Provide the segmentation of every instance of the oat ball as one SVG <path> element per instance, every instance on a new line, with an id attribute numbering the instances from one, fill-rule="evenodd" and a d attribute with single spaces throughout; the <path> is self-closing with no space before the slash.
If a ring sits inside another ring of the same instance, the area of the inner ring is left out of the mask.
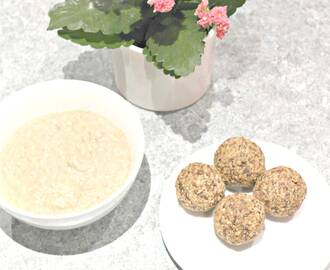
<path id="1" fill-rule="evenodd" d="M 287 217 L 293 215 L 300 207 L 306 195 L 307 190 L 306 185 L 304 181 L 300 175 L 294 170 L 290 168 L 281 166 L 266 171 L 264 175 L 258 180 L 254 188 L 253 193 L 258 199 L 264 203 L 266 212 L 275 217 Z"/>
<path id="2" fill-rule="evenodd" d="M 221 200 L 221 201 L 216 208 L 214 216 L 214 226 L 216 235 L 221 239 L 230 245 L 237 246 L 249 243 L 264 229 L 265 212 L 263 204 L 257 199 L 254 196 L 242 193 L 239 193 L 230 195 Z"/>
<path id="3" fill-rule="evenodd" d="M 257 178 L 265 172 L 265 158 L 261 149 L 253 142 L 243 137 L 234 137 L 228 139 L 219 146 L 214 156 L 214 163 L 226 185 L 230 188 L 242 187 L 243 188 L 252 188 Z"/>
<path id="4" fill-rule="evenodd" d="M 176 183 L 176 194 L 179 201 L 182 206 L 187 209 L 192 211 L 201 212 L 206 212 L 210 210 L 215 207 L 218 202 L 224 197 L 225 184 L 222 180 L 220 175 L 214 167 L 206 164 L 198 163 L 191 163 L 181 171 L 177 178 Z"/>

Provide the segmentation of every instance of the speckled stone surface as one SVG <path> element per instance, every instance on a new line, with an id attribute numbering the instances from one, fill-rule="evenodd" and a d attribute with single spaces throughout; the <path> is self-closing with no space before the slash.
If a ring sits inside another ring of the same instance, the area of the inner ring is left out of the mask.
<path id="1" fill-rule="evenodd" d="M 185 110 L 173 113 L 154 113 L 139 109 L 146 136 L 146 152 L 144 162 L 136 183 L 124 201 L 115 212 L 88 227 L 64 232 L 54 232 L 36 229 L 13 219 L 0 209 L 0 270 L 23 269 L 31 270 L 104 269 L 173 270 L 177 269 L 167 253 L 160 235 L 157 213 L 162 185 L 181 158 L 199 148 L 230 136 L 239 135 L 270 141 L 291 148 L 309 161 L 329 180 L 330 174 L 330 19 L 329 0 L 290 0 L 274 1 L 254 0 L 249 2 L 233 17 L 231 32 L 223 42 L 218 42 L 214 72 L 214 85 L 198 103 Z M 49 0 L 0 0 L 0 95 L 5 96 L 27 85 L 46 80 L 61 78 L 84 79 L 104 85 L 115 90 L 112 74 L 110 52 L 106 50 L 95 50 L 74 45 L 58 38 L 55 32 L 46 32 L 48 8 L 57 1 Z"/>

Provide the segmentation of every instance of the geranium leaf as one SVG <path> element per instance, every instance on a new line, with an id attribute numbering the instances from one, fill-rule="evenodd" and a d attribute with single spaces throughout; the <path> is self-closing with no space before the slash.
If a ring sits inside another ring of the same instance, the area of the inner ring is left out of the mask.
<path id="1" fill-rule="evenodd" d="M 147 40 L 144 52 L 148 57 L 147 59 L 153 61 L 157 67 L 161 67 L 165 71 L 171 75 L 178 77 L 187 75 L 194 71 L 195 67 L 201 63 L 201 56 L 204 50 L 204 44 L 203 40 L 207 34 L 206 31 L 204 31 L 197 25 L 193 10 L 183 10 L 175 13 L 168 13 L 158 17 L 152 21 L 147 33 Z"/>
<path id="2" fill-rule="evenodd" d="M 227 6 L 227 12 L 228 16 L 230 16 L 234 14 L 236 12 L 237 8 L 241 7 L 246 1 L 247 0 L 210 0 L 210 5 L 223 6 Z"/>
<path id="3" fill-rule="evenodd" d="M 67 0 L 63 3 L 55 5 L 53 9 L 50 10 L 49 15 L 51 20 L 48 29 L 50 30 L 62 28 L 66 28 L 69 30 L 77 30 L 81 29 L 85 32 L 92 33 L 102 32 L 103 34 L 108 35 L 123 33 L 127 33 L 131 31 L 131 25 L 140 20 L 141 19 L 140 8 L 139 6 L 129 6 L 126 4 L 122 4 L 122 8 L 118 8 L 119 3 L 117 1 L 113 2 L 116 9 L 111 9 L 110 6 L 108 12 L 101 11 L 100 9 L 96 8 L 93 2 L 89 0 Z M 112 4 L 112 1 L 108 2 Z"/>
<path id="4" fill-rule="evenodd" d="M 94 6 L 100 10 L 105 12 L 109 12 L 111 10 L 117 10 L 131 6 L 135 6 L 136 7 L 140 6 L 145 3 L 145 5 L 147 1 L 145 0 L 91 0 L 89 1 L 93 2 Z"/>
<path id="5" fill-rule="evenodd" d="M 154 65 L 159 69 L 163 70 L 164 74 L 172 76 L 176 78 L 180 78 L 180 76 L 175 75 L 173 71 L 174 70 L 167 70 L 163 68 L 162 63 L 160 63 L 156 62 L 155 57 L 151 55 L 149 50 L 146 48 L 145 47 L 144 51 L 143 51 L 147 61 L 149 62 L 153 62 Z"/>
<path id="6" fill-rule="evenodd" d="M 133 44 L 134 40 L 128 39 L 125 35 L 121 34 L 105 35 L 101 32 L 95 33 L 87 33 L 81 30 L 77 30 L 73 31 L 66 29 L 57 31 L 59 36 L 65 39 L 84 46 L 88 45 L 94 48 L 117 48 L 123 46 L 129 46 Z"/>

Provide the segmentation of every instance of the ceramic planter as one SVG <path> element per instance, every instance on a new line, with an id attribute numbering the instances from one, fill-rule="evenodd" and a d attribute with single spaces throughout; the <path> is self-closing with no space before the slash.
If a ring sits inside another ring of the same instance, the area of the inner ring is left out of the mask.
<path id="1" fill-rule="evenodd" d="M 194 72 L 187 76 L 176 79 L 163 73 L 163 71 L 157 68 L 151 63 L 147 62 L 143 53 L 143 49 L 135 46 L 125 47 L 113 50 L 112 55 L 114 76 L 116 84 L 120 93 L 128 100 L 132 103 L 138 106 L 149 110 L 158 111 L 171 111 L 180 109 L 189 106 L 201 98 L 210 86 L 212 79 L 212 73 L 215 44 L 215 34 L 213 29 L 205 39 L 205 47 L 201 65 L 197 66 Z"/>

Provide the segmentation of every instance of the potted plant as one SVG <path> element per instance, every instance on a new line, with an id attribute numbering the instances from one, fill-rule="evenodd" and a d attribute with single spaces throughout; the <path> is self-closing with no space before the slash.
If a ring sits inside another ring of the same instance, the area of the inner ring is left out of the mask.
<path id="1" fill-rule="evenodd" d="M 229 29 L 229 21 L 228 17 L 235 13 L 236 9 L 244 4 L 245 0 L 84 0 L 66 0 L 65 2 L 54 6 L 49 13 L 50 19 L 49 30 L 57 29 L 60 37 L 81 45 L 88 45 L 94 48 L 116 48 L 113 52 L 113 69 L 117 86 L 121 94 L 134 104 L 147 109 L 158 111 L 166 111 L 179 109 L 187 106 L 198 100 L 210 86 L 216 37 L 222 39 Z"/>

